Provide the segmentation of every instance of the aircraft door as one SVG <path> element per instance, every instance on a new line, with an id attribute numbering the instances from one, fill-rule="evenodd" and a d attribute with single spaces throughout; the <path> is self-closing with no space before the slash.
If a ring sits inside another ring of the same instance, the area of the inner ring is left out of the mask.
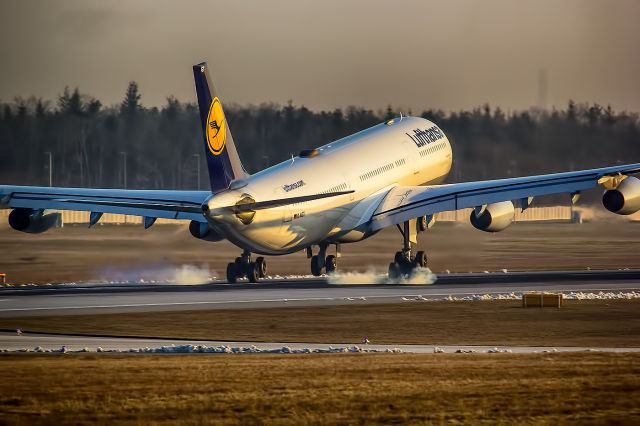
<path id="1" fill-rule="evenodd" d="M 420 171 L 419 156 L 415 149 L 415 145 L 411 144 L 407 141 L 402 142 L 403 151 L 406 155 L 407 164 L 413 171 L 413 175 L 419 175 Z"/>
<path id="2" fill-rule="evenodd" d="M 286 205 L 279 208 L 282 210 L 282 224 L 284 225 L 292 221 L 293 214 L 290 205 Z M 281 186 L 274 189 L 274 199 L 286 198 L 286 193 Z"/>

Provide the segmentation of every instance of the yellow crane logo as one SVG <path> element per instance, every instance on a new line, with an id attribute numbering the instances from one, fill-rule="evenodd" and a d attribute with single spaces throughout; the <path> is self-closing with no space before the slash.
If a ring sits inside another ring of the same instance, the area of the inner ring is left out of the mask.
<path id="1" fill-rule="evenodd" d="M 209 149 L 214 155 L 218 155 L 222 153 L 225 147 L 226 135 L 226 126 L 225 119 L 221 104 L 218 98 L 216 96 L 212 102 L 208 113 L 206 131 L 206 137 Z"/>

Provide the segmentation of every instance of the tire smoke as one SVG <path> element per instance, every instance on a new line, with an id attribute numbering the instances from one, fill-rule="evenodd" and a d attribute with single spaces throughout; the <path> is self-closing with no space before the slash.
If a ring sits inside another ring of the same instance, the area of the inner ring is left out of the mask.
<path id="1" fill-rule="evenodd" d="M 428 268 L 416 268 L 410 275 L 402 278 L 398 281 L 390 280 L 387 274 L 381 274 L 373 269 L 369 269 L 365 272 L 339 272 L 334 274 L 328 275 L 327 280 L 329 284 L 343 285 L 366 284 L 390 284 L 413 285 L 428 285 L 437 282 L 437 276 Z"/>

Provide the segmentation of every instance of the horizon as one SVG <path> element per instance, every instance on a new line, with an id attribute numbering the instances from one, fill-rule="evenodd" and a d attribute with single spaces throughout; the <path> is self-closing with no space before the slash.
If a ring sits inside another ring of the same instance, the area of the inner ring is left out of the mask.
<path id="1" fill-rule="evenodd" d="M 431 112 L 437 112 L 448 115 L 465 112 L 472 112 L 488 108 L 493 113 L 499 111 L 508 116 L 512 114 L 527 112 L 549 113 L 566 111 L 570 103 L 579 108 L 600 107 L 604 110 L 610 107 L 613 113 L 619 114 L 640 115 L 640 112 L 623 109 L 617 109 L 610 104 L 600 104 L 596 102 L 584 101 L 578 102 L 570 98 L 566 104 L 544 108 L 535 105 L 520 109 L 507 109 L 500 105 L 480 104 L 466 108 L 446 110 L 438 108 L 426 107 L 405 111 L 391 104 L 378 108 L 369 108 L 362 105 L 348 105 L 325 109 L 315 109 L 303 104 L 298 104 L 291 99 L 285 102 L 267 101 L 243 104 L 236 102 L 224 102 L 226 108 L 237 109 L 258 108 L 264 106 L 279 109 L 291 106 L 298 109 L 305 108 L 314 113 L 329 112 L 340 110 L 344 112 L 351 108 L 371 112 L 377 115 L 385 115 L 390 109 L 395 114 L 402 114 L 406 116 L 419 116 L 424 113 Z M 33 94 L 26 96 L 18 96 L 7 102 L 0 98 L 0 106 L 14 106 L 25 105 L 29 114 L 34 113 L 34 107 L 39 100 L 48 112 L 54 112 L 58 110 L 57 101 L 64 94 L 64 89 L 53 99 L 46 99 Z M 102 103 L 102 100 L 89 93 L 84 92 L 78 87 L 64 86 L 71 93 L 78 89 L 80 95 L 85 101 L 96 100 L 100 102 L 100 111 L 110 111 L 120 109 L 123 100 L 109 104 Z M 197 107 L 197 100 L 191 100 L 183 101 L 170 95 L 165 97 L 165 102 L 159 105 L 146 105 L 144 101 L 144 94 L 141 91 L 140 108 L 148 110 L 155 109 L 161 110 L 168 105 L 170 99 L 176 100 L 181 106 L 190 106 Z M 124 101 L 125 89 L 122 97 Z"/>

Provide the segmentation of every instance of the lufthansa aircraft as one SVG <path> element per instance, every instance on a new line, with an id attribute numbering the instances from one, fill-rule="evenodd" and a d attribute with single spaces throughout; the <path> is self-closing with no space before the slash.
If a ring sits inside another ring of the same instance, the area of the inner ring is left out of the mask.
<path id="1" fill-rule="evenodd" d="M 227 265 L 227 280 L 233 282 L 244 277 L 253 282 L 266 275 L 266 263 L 263 257 L 252 258 L 252 254 L 279 255 L 306 250 L 314 276 L 335 272 L 341 244 L 364 240 L 386 227 L 397 226 L 402 238 L 389 269 L 390 279 L 397 279 L 412 272 L 414 268 L 426 266 L 427 260 L 424 252 L 411 253 L 418 234 L 433 224 L 436 213 L 473 207 L 470 219 L 473 226 L 487 232 L 501 231 L 512 223 L 515 207 L 525 210 L 536 196 L 559 193 L 570 194 L 574 203 L 579 198 L 580 192 L 601 185 L 605 190 L 602 201 L 610 212 L 625 215 L 640 211 L 640 179 L 630 175 L 640 173 L 640 164 L 620 165 L 595 169 L 535 176 L 442 185 L 452 166 L 452 148 L 445 134 L 435 123 L 416 117 L 399 117 L 315 149 L 305 150 L 291 159 L 251 175 L 243 168 L 220 101 L 209 75 L 207 64 L 201 63 L 193 68 L 211 187 L 210 191 L 142 190 L 60 188 L 24 186 L 0 186 L 0 207 L 13 209 L 9 216 L 9 224 L 15 230 L 38 234 L 52 227 L 60 218 L 60 214 L 46 210 L 78 210 L 90 212 L 90 225 L 97 223 L 104 212 L 142 216 L 145 229 L 151 227 L 157 218 L 190 220 L 189 230 L 194 237 L 213 242 L 227 239 L 242 250 L 242 254 Z M 336 246 L 335 255 L 327 254 L 329 246 Z"/>

